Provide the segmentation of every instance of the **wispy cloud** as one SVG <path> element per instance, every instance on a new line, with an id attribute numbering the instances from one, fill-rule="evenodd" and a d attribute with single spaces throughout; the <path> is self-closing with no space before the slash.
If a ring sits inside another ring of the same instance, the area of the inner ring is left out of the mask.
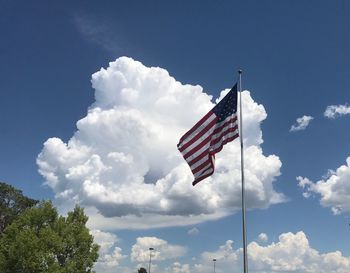
<path id="1" fill-rule="evenodd" d="M 308 116 L 304 115 L 303 117 L 297 118 L 296 123 L 297 124 L 293 124 L 290 129 L 290 132 L 300 131 L 301 130 L 305 130 L 311 121 L 311 120 L 315 119 L 311 116 Z"/>
<path id="2" fill-rule="evenodd" d="M 329 107 L 328 105 L 324 113 L 324 116 L 331 119 L 334 119 L 341 116 L 348 114 L 350 114 L 350 106 L 348 105 L 330 105 Z"/>
<path id="3" fill-rule="evenodd" d="M 76 26 L 79 33 L 87 40 L 92 43 L 93 43 L 107 51 L 113 53 L 122 53 L 124 47 L 126 49 L 126 40 L 122 36 L 121 31 L 115 26 L 112 27 L 108 21 L 100 19 L 96 17 L 87 15 L 75 15 L 74 18 L 74 22 Z"/>
<path id="4" fill-rule="evenodd" d="M 191 235 L 194 236 L 199 234 L 199 230 L 195 227 L 191 229 L 187 232 L 190 236 Z"/>

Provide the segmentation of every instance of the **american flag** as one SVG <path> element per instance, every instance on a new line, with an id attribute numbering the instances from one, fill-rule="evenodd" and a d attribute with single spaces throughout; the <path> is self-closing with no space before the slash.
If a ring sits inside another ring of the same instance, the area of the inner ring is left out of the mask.
<path id="1" fill-rule="evenodd" d="M 225 144 L 233 140 L 239 136 L 238 132 L 237 111 L 237 83 L 234 86 L 224 98 L 198 122 L 186 133 L 181 137 L 177 147 L 190 167 L 195 179 L 192 184 L 194 185 L 213 174 L 215 168 L 214 163 L 216 153 L 220 152 Z"/>

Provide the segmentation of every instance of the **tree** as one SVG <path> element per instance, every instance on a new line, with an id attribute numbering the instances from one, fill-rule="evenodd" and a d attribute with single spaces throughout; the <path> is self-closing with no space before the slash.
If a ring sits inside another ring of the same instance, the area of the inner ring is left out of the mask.
<path id="1" fill-rule="evenodd" d="M 138 269 L 138 273 L 147 273 L 147 270 L 145 268 L 141 267 L 142 268 Z"/>
<path id="2" fill-rule="evenodd" d="M 0 239 L 0 272 L 5 273 L 88 273 L 93 272 L 92 268 L 98 257 L 98 245 L 93 243 L 93 238 L 86 225 L 88 218 L 80 207 L 76 207 L 72 212 L 69 212 L 67 217 L 59 216 L 56 210 L 50 202 L 42 202 L 35 207 L 26 210 L 10 225 L 4 231 Z"/>
<path id="3" fill-rule="evenodd" d="M 5 183 L 0 182 L 0 235 L 6 227 L 14 221 L 18 215 L 26 209 L 36 205 L 39 201 L 24 196 L 21 191 L 16 189 L 12 186 Z"/>

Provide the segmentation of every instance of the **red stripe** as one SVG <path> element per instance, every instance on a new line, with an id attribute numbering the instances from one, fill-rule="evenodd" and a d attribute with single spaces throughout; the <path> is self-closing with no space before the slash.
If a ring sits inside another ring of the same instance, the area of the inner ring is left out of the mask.
<path id="1" fill-rule="evenodd" d="M 185 154 L 182 156 L 186 159 L 205 146 L 211 139 L 214 134 L 214 133 L 210 135 L 199 144 L 195 147 L 189 151 Z M 211 145 L 218 143 L 223 134 L 221 134 L 218 138 L 218 140 L 214 140 L 216 141 L 210 144 Z M 233 131 L 237 129 L 238 126 L 237 125 L 231 130 L 230 128 L 227 132 Z M 229 121 L 225 122 L 225 125 L 230 124 L 228 123 L 232 121 Z M 213 131 L 215 132 L 217 129 L 217 128 Z M 180 149 L 179 150 L 182 152 Z"/>
<path id="2" fill-rule="evenodd" d="M 193 187 L 194 186 L 199 182 L 212 175 L 214 171 L 214 167 L 213 170 L 213 171 L 203 176 L 196 179 L 192 182 Z"/>
<path id="3" fill-rule="evenodd" d="M 235 127 L 229 128 L 226 130 L 221 132 L 221 134 L 210 143 L 210 146 L 213 146 L 221 141 L 223 137 L 227 134 L 231 132 L 237 131 L 238 126 L 236 125 Z"/>
<path id="4" fill-rule="evenodd" d="M 186 159 L 192 155 L 196 152 L 201 149 L 210 141 L 212 137 L 215 133 L 215 132 L 217 133 L 219 132 L 216 132 L 218 128 L 221 128 L 225 126 L 231 122 L 237 120 L 237 118 L 236 117 L 233 121 L 232 119 L 224 123 L 224 125 L 219 127 L 214 130 L 213 134 L 210 135 L 194 148 L 189 151 L 185 154 L 182 156 Z M 179 148 L 179 151 L 183 152 L 183 148 L 182 146 L 180 150 Z M 237 125 L 236 127 L 233 128 L 237 128 Z M 212 145 L 211 143 L 210 145 Z"/>
<path id="5" fill-rule="evenodd" d="M 195 180 L 202 177 L 202 176 L 206 175 L 205 173 L 209 171 L 209 173 L 211 172 L 210 169 L 214 170 L 213 166 L 211 163 L 209 166 L 204 169 L 201 170 L 200 174 L 195 176 L 196 177 Z"/>
<path id="6" fill-rule="evenodd" d="M 194 174 L 198 172 L 202 169 L 207 165 L 209 164 L 207 163 L 212 163 L 209 157 L 208 160 L 207 160 L 200 165 L 194 169 L 192 171 L 193 175 Z M 207 167 L 206 169 L 208 169 Z M 211 165 L 212 167 L 212 164 Z"/>
<path id="7" fill-rule="evenodd" d="M 210 111 L 200 120 L 186 133 L 181 137 L 178 145 L 200 126 L 201 124 L 205 122 L 205 120 L 207 120 L 213 113 L 214 112 Z"/>
<path id="8" fill-rule="evenodd" d="M 215 156 L 210 156 L 209 158 L 211 162 L 211 167 L 207 168 L 208 169 L 212 168 L 212 171 L 205 175 L 197 177 L 195 177 L 195 179 L 192 184 L 193 186 L 197 184 L 197 183 L 210 176 L 214 173 L 215 168 L 214 165 L 213 158 L 215 158 Z M 203 173 L 206 171 L 205 169 Z"/>
<path id="9" fill-rule="evenodd" d="M 212 135 L 211 133 L 210 135 L 196 146 L 190 150 L 185 154 L 183 154 L 183 157 L 186 159 L 202 148 L 209 142 L 211 141 Z M 209 150 L 209 147 L 208 148 Z"/>
<path id="10" fill-rule="evenodd" d="M 221 151 L 224 145 L 231 141 L 232 141 L 238 137 L 239 136 L 238 132 L 237 134 L 227 139 L 216 149 L 210 152 L 211 155 L 215 154 Z"/>
<path id="11" fill-rule="evenodd" d="M 177 149 L 181 152 L 191 145 L 207 132 L 212 127 L 216 124 L 217 118 L 216 116 L 216 118 L 200 131 L 188 142 L 181 147 Z M 181 143 L 178 144 L 181 145 Z"/>
<path id="12" fill-rule="evenodd" d="M 191 166 L 199 160 L 203 158 L 204 157 L 209 154 L 209 149 L 204 150 L 200 155 L 199 155 L 187 163 L 190 165 Z"/>
<path id="13" fill-rule="evenodd" d="M 235 123 L 233 122 L 237 121 L 237 116 L 232 117 L 231 115 L 231 119 L 228 120 L 224 123 L 216 128 L 213 133 L 214 134 L 218 133 L 220 130 L 228 124 L 231 123 Z"/>

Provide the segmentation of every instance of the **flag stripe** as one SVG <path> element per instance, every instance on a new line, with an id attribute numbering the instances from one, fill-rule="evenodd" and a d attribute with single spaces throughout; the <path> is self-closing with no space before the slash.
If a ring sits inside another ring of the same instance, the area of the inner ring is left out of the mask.
<path id="1" fill-rule="evenodd" d="M 201 124 L 206 122 L 208 119 L 209 121 L 209 119 L 212 114 L 212 112 L 210 111 L 200 120 L 187 132 L 181 137 L 179 142 L 181 142 L 185 140 L 185 139 L 190 137 L 190 136 Z"/>
<path id="2" fill-rule="evenodd" d="M 191 135 L 189 140 L 187 140 L 187 139 L 180 144 L 179 148 L 180 152 L 182 152 L 188 147 L 193 144 L 202 140 L 206 138 L 206 136 L 211 134 L 215 128 L 215 126 L 217 119 L 215 116 L 210 122 L 211 123 L 207 123 L 205 127 L 201 128 L 201 130 L 196 131 L 196 133 L 195 135 Z"/>
<path id="3" fill-rule="evenodd" d="M 197 184 L 197 183 L 210 176 L 213 174 L 214 170 L 212 167 L 211 169 L 210 169 L 206 172 L 204 173 L 199 177 L 195 179 L 192 183 L 193 186 Z"/>
<path id="4" fill-rule="evenodd" d="M 204 175 L 208 173 L 208 171 L 212 170 L 213 172 L 214 168 L 213 163 L 210 162 L 210 163 L 205 166 L 200 170 L 194 173 L 193 174 L 195 178 L 195 180 L 197 180 L 203 176 Z"/>
<path id="5" fill-rule="evenodd" d="M 196 151 L 201 148 L 208 142 L 213 139 L 212 134 L 216 134 L 214 135 L 217 136 L 219 131 L 216 129 L 221 129 L 224 127 L 223 126 L 231 124 L 230 122 L 235 121 L 236 123 L 234 124 L 237 124 L 237 119 L 235 118 L 228 118 L 223 121 L 218 123 L 216 123 L 215 128 L 211 128 L 199 139 L 195 142 L 188 146 L 184 149 L 179 149 L 185 158 L 186 158 Z M 196 147 L 196 145 L 199 145 L 200 143 L 201 145 Z M 215 129 L 214 130 L 214 131 L 211 130 Z M 202 139 L 202 143 L 201 141 Z"/>
<path id="6" fill-rule="evenodd" d="M 189 150 L 189 152 L 183 155 L 183 156 L 187 162 L 191 160 L 200 154 L 201 154 L 204 149 L 208 149 L 210 146 L 211 136 L 209 136 L 206 141 L 198 145 L 191 150 Z"/>
<path id="7" fill-rule="evenodd" d="M 197 181 L 200 181 L 209 176 L 213 174 L 214 170 L 211 166 L 210 168 L 209 168 L 198 177 L 195 179 L 194 183 L 197 183 Z"/>
<path id="8" fill-rule="evenodd" d="M 193 175 L 194 175 L 195 179 L 196 180 L 201 177 L 204 173 L 206 173 L 208 169 L 212 168 L 214 171 L 214 160 L 215 158 L 209 155 L 205 157 L 206 161 L 206 163 L 205 161 L 199 169 L 199 166 L 196 170 L 192 171 Z"/>
<path id="9" fill-rule="evenodd" d="M 220 133 L 216 138 L 212 139 L 211 144 L 210 142 L 211 148 L 221 141 L 223 139 L 229 134 L 233 132 L 236 132 L 237 130 L 237 126 L 229 128 L 228 128 L 223 132 Z"/>
<path id="10" fill-rule="evenodd" d="M 195 138 L 191 139 L 195 141 L 191 141 L 187 143 L 187 144 L 183 146 L 183 149 L 180 149 L 181 153 L 186 156 L 188 152 L 189 152 L 196 148 L 196 146 L 200 145 L 202 146 L 208 142 L 210 142 L 212 134 L 215 128 L 215 122 L 210 129 L 209 127 L 207 131 L 203 131 L 197 134 L 201 135 L 200 138 L 196 139 L 196 141 Z"/>
<path id="11" fill-rule="evenodd" d="M 192 170 L 196 168 L 200 165 L 207 160 L 208 160 L 209 153 L 207 150 L 206 152 L 202 154 L 204 155 L 199 156 L 193 160 L 189 162 L 188 163 L 191 169 Z"/>
<path id="12" fill-rule="evenodd" d="M 204 147 L 200 150 L 191 156 L 189 158 L 185 159 L 188 163 L 190 166 L 194 164 L 199 161 L 199 160 L 207 155 L 209 155 L 209 147 L 210 147 L 208 143 L 208 147 Z"/>
<path id="13" fill-rule="evenodd" d="M 223 141 L 222 143 L 218 143 L 212 152 L 213 153 L 215 154 L 221 151 L 224 145 L 231 141 L 232 141 L 238 137 L 239 136 L 238 132 L 232 132 L 231 136 L 230 136 L 224 140 Z"/>
<path id="14" fill-rule="evenodd" d="M 186 138 L 182 137 L 180 140 L 178 147 L 179 148 L 181 148 L 181 145 L 185 145 L 187 142 L 191 141 L 193 137 L 195 137 L 198 133 L 205 129 L 207 125 L 211 123 L 216 119 L 217 119 L 216 115 L 210 111 L 205 115 L 208 116 L 206 119 L 202 118 L 191 130 L 187 132 L 188 136 Z"/>
<path id="15" fill-rule="evenodd" d="M 230 116 L 228 117 L 224 120 L 222 122 L 218 122 L 214 131 L 213 134 L 217 134 L 217 133 L 222 130 L 221 129 L 228 125 L 233 123 L 237 123 L 237 117 L 235 116 Z"/>
<path id="16" fill-rule="evenodd" d="M 210 158 L 209 157 L 207 158 L 203 158 L 205 159 L 204 162 L 203 162 L 196 167 L 192 169 L 191 167 L 192 174 L 193 173 L 196 177 L 196 173 L 200 172 L 202 170 L 207 168 L 209 166 L 207 165 L 212 165 Z"/>

